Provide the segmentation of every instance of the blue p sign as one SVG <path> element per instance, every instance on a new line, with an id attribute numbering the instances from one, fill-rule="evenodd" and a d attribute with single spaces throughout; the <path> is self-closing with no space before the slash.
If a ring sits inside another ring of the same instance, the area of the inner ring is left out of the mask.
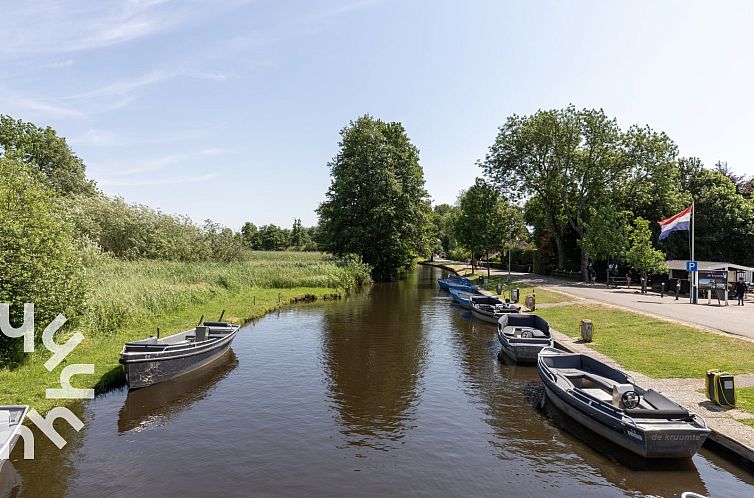
<path id="1" fill-rule="evenodd" d="M 687 261 L 686 264 L 686 268 L 688 272 L 696 272 L 698 267 L 698 261 Z"/>

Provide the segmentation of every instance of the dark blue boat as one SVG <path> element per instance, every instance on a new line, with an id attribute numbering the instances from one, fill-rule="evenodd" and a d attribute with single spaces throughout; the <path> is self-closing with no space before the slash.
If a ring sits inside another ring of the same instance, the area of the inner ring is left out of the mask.
<path id="1" fill-rule="evenodd" d="M 445 278 L 437 279 L 438 284 L 442 289 L 448 290 L 451 284 L 456 285 L 465 285 L 469 286 L 473 285 L 471 281 L 463 277 L 457 276 L 459 275 L 450 274 Z"/>

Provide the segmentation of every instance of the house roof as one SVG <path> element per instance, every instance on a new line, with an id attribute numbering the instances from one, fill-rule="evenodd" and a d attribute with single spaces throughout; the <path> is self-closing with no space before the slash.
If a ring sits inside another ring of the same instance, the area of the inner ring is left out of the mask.
<path id="1" fill-rule="evenodd" d="M 742 265 L 726 262 L 702 261 L 698 261 L 698 270 L 722 270 L 726 269 L 731 270 L 739 270 L 743 271 L 754 272 L 754 268 Z M 666 264 L 669 270 L 686 270 L 686 260 L 667 260 Z"/>

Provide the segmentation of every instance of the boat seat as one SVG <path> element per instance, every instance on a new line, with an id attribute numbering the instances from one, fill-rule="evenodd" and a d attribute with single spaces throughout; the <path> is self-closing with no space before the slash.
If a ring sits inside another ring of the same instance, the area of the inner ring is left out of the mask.
<path id="1" fill-rule="evenodd" d="M 583 377 L 601 386 L 612 393 L 613 386 L 621 384 L 621 382 L 586 371 L 578 369 L 563 368 L 555 370 L 570 379 L 580 378 Z"/>
<path id="2" fill-rule="evenodd" d="M 517 337 L 521 337 L 522 333 L 525 331 L 531 332 L 533 338 L 544 338 L 548 337 L 545 333 L 538 329 L 529 327 L 522 327 L 508 326 L 502 331 L 507 335 Z"/>

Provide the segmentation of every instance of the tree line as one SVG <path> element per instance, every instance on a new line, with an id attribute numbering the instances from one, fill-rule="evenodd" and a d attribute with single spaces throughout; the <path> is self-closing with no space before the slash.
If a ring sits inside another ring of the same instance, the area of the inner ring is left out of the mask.
<path id="1" fill-rule="evenodd" d="M 688 259 L 688 237 L 678 235 L 659 241 L 659 222 L 695 202 L 697 259 L 730 261 L 754 266 L 754 228 L 753 179 L 736 175 L 724 162 L 707 169 L 698 158 L 679 157 L 678 147 L 666 133 L 644 126 L 622 127 L 601 109 L 578 109 L 572 105 L 562 109 L 542 110 L 527 116 L 512 115 L 506 119 L 484 158 L 477 162 L 484 176 L 461 192 L 455 204 L 430 205 L 417 150 L 400 123 L 387 123 L 365 114 L 342 130 L 339 152 L 329 164 L 333 181 L 318 211 L 321 247 L 336 253 L 356 253 L 373 266 L 377 280 L 393 278 L 417 258 L 437 253 L 456 259 L 474 259 L 530 246 L 538 270 L 579 270 L 585 279 L 593 265 L 605 263 L 644 273 L 664 272 L 665 259 Z"/>

